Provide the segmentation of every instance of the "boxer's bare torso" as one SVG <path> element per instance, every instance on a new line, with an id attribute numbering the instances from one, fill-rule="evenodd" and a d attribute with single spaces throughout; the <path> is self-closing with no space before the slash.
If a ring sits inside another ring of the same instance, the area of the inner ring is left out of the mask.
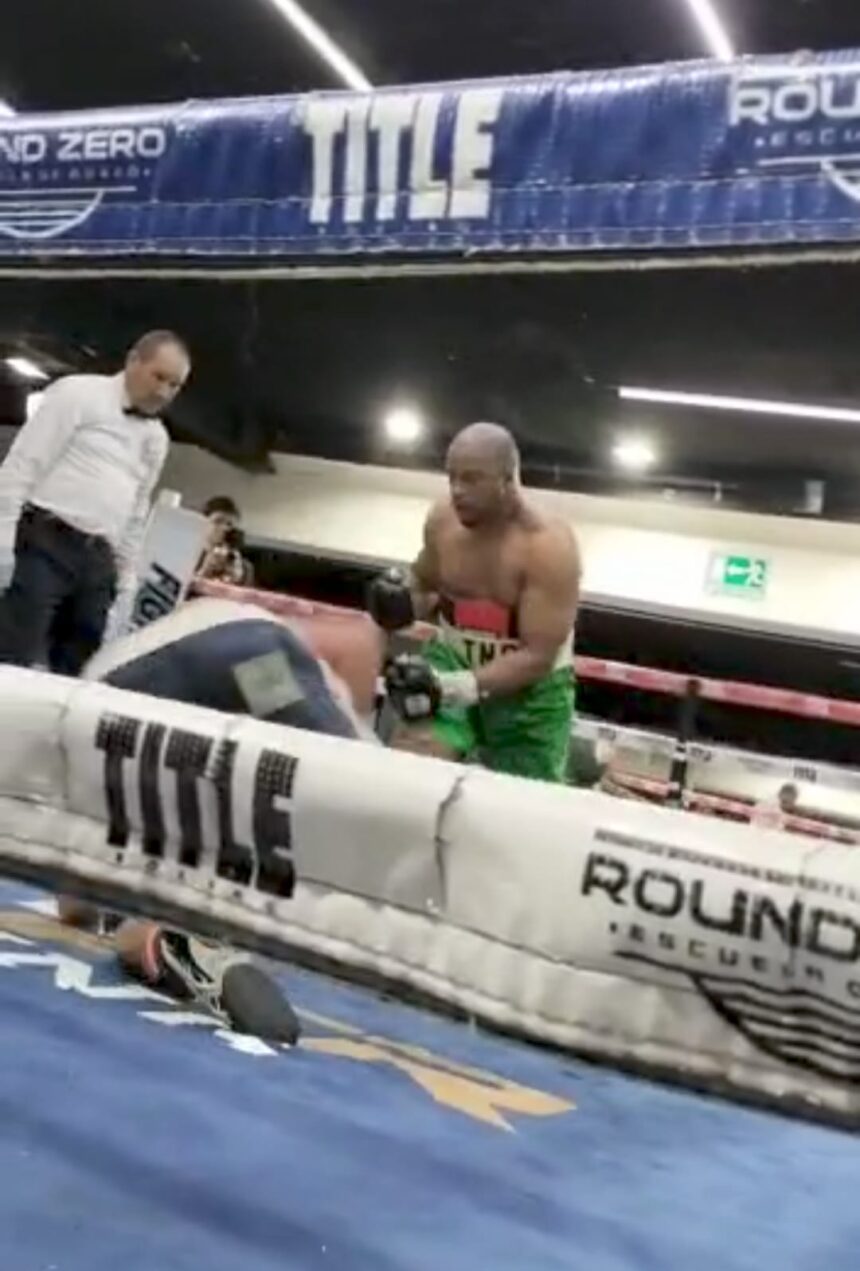
<path id="1" fill-rule="evenodd" d="M 551 669 L 563 651 L 569 650 L 579 596 L 580 564 L 576 540 L 566 523 L 546 517 L 523 501 L 508 518 L 496 525 L 471 528 L 464 526 L 447 499 L 433 508 L 426 521 L 423 549 L 412 571 L 421 615 L 431 621 L 462 600 L 488 602 L 483 611 L 490 626 L 483 629 L 499 639 L 499 654 L 531 649 Z M 459 626 L 483 625 L 466 621 Z M 460 607 L 468 615 L 468 606 Z"/>
<path id="2" fill-rule="evenodd" d="M 546 557 L 566 556 L 574 568 L 576 548 L 572 533 L 564 522 L 548 519 L 524 503 L 510 521 L 497 528 L 471 530 L 462 525 L 448 500 L 444 500 L 433 508 L 426 521 L 424 549 L 416 566 L 416 575 L 428 590 L 468 599 L 486 598 L 516 610 L 530 576 Z"/>

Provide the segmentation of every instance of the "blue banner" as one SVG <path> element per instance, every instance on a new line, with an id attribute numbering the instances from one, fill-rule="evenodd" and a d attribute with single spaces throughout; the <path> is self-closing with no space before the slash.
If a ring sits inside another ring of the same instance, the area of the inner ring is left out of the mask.
<path id="1" fill-rule="evenodd" d="M 848 242 L 860 240 L 860 52 L 801 59 L 746 60 L 732 65 L 706 63 L 353 94 L 328 94 L 67 115 L 19 117 L 0 121 L 0 257 L 66 258 L 96 256 L 246 258 L 269 262 L 343 257 L 660 251 Z"/>

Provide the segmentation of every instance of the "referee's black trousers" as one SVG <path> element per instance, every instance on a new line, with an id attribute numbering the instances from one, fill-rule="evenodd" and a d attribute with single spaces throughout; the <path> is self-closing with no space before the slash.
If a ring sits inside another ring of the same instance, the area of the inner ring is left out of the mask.
<path id="1" fill-rule="evenodd" d="M 40 508 L 29 505 L 23 511 L 17 527 L 14 574 L 9 588 L 0 605 L 0 662 L 45 668 L 60 674 L 76 676 L 102 642 L 108 615 L 117 593 L 117 574 L 114 554 L 106 538 L 85 534 Z"/>

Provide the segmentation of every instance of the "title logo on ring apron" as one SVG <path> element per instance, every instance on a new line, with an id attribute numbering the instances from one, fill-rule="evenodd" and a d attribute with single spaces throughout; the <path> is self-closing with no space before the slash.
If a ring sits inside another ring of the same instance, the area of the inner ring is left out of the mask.
<path id="1" fill-rule="evenodd" d="M 780 176 L 819 175 L 853 201 L 860 201 L 860 61 L 841 67 L 837 65 L 789 69 L 763 67 L 740 73 L 730 82 L 728 111 L 732 144 L 739 146 L 741 161 L 777 183 Z"/>
<path id="2" fill-rule="evenodd" d="M 500 88 L 493 86 L 450 91 L 386 91 L 359 96 L 310 97 L 302 107 L 302 127 L 310 141 L 312 186 L 309 220 L 316 226 L 336 220 L 346 224 L 403 222 L 423 224 L 488 218 L 490 212 L 497 126 L 504 95 Z"/>
<path id="3" fill-rule="evenodd" d="M 103 780 L 108 842 L 121 851 L 137 840 L 152 872 L 156 874 L 162 861 L 171 860 L 190 873 L 207 866 L 216 876 L 243 886 L 251 886 L 273 898 L 291 896 L 294 886 L 292 797 L 299 761 L 289 754 L 245 740 L 221 739 L 124 714 L 107 713 L 99 719 L 94 743 L 103 756 Z M 218 826 L 214 860 L 208 860 L 204 818 Z"/>
<path id="4" fill-rule="evenodd" d="M 594 849 L 586 859 L 580 885 L 581 895 L 602 908 L 613 957 L 654 970 L 684 974 L 719 1015 L 760 1050 L 784 1061 L 854 1084 L 860 1084 L 860 892 L 845 884 L 678 848 L 615 831 L 597 830 Z"/>
<path id="5" fill-rule="evenodd" d="M 86 222 L 100 207 L 115 198 L 147 197 L 159 162 L 167 151 L 170 137 L 168 127 L 151 124 L 78 128 L 59 125 L 33 128 L 14 118 L 0 120 L 0 235 L 10 238 L 36 241 L 56 238 Z"/>

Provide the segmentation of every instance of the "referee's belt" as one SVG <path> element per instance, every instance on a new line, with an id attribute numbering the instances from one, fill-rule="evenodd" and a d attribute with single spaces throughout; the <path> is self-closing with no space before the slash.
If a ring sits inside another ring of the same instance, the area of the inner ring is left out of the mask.
<path id="1" fill-rule="evenodd" d="M 109 540 L 103 535 L 87 532 L 79 529 L 48 510 L 32 503 L 27 503 L 22 510 L 22 516 L 48 524 L 53 528 L 64 534 L 71 536 L 90 545 L 97 545 L 111 551 Z"/>

